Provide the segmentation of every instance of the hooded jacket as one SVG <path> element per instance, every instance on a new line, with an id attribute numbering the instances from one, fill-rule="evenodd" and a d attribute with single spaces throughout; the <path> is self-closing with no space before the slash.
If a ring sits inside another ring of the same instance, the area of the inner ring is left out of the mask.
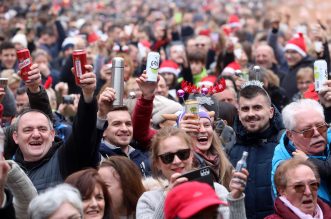
<path id="1" fill-rule="evenodd" d="M 270 126 L 264 131 L 260 133 L 248 133 L 237 117 L 235 121 L 234 127 L 237 137 L 236 142 L 233 147 L 229 150 L 228 154 L 233 167 L 240 160 L 244 151 L 248 151 L 247 166 L 247 170 L 249 171 L 249 175 L 245 191 L 246 197 L 245 199 L 246 213 L 248 219 L 259 219 L 264 217 L 273 213 L 273 202 L 271 194 L 271 183 L 270 179 L 271 175 L 271 162 L 274 152 L 275 146 L 278 144 L 279 134 L 284 128 L 282 121 L 281 115 L 275 107 L 275 112 L 273 118 L 270 119 Z"/>
<path id="2" fill-rule="evenodd" d="M 273 194 L 276 198 L 277 194 L 276 188 L 274 182 L 274 176 L 278 166 L 279 166 L 282 161 L 287 160 L 292 158 L 292 152 L 294 152 L 296 148 L 286 135 L 285 133 L 284 133 L 281 138 L 279 142 L 279 143 L 275 149 L 273 158 L 272 159 L 272 171 L 271 178 L 273 189 Z M 318 191 L 318 195 L 322 200 L 326 202 L 331 203 L 331 197 L 328 191 L 327 183 L 325 179 L 321 178 L 321 183 Z M 329 129 L 328 128 L 327 137 L 327 143 L 324 154 L 321 156 L 310 156 L 308 157 L 313 158 L 325 161 L 329 158 L 330 154 L 329 143 L 330 145 L 331 139 L 331 130 Z"/>

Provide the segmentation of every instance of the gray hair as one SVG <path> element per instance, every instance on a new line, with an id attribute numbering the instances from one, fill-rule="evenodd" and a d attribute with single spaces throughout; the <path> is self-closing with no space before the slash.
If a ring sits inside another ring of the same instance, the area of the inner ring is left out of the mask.
<path id="1" fill-rule="evenodd" d="M 13 127 L 14 131 L 18 131 L 18 125 L 20 121 L 22 116 L 28 113 L 33 112 L 40 113 L 44 115 L 47 119 L 50 130 L 51 130 L 55 129 L 53 128 L 53 124 L 51 120 L 48 115 L 41 111 L 36 109 L 27 109 L 25 110 L 17 116 L 17 117 L 13 125 Z"/>
<path id="2" fill-rule="evenodd" d="M 80 215 L 83 216 L 83 205 L 79 191 L 75 188 L 67 184 L 61 184 L 57 186 L 49 189 L 44 192 L 36 197 L 30 202 L 28 210 L 28 219 L 46 219 L 50 217 L 53 213 L 57 211 L 60 206 L 65 203 L 69 203 L 70 204 L 79 211 Z"/>
<path id="3" fill-rule="evenodd" d="M 283 109 L 282 114 L 283 121 L 285 128 L 289 130 L 293 130 L 296 126 L 296 123 L 295 118 L 297 114 L 299 114 L 302 109 L 310 109 L 315 111 L 320 114 L 324 121 L 324 119 L 325 119 L 323 107 L 317 101 L 310 99 L 300 99 L 299 101 L 293 102 L 288 105 Z"/>

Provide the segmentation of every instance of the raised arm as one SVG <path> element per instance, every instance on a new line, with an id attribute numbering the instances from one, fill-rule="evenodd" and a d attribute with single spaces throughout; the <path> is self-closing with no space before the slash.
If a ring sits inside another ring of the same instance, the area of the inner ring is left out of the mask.
<path id="1" fill-rule="evenodd" d="M 157 87 L 157 83 L 153 83 L 147 82 L 147 76 L 145 70 L 144 73 L 138 78 L 136 80 L 142 92 L 142 96 L 138 99 L 136 104 L 132 115 L 133 131 L 133 138 L 138 141 L 139 145 L 143 146 L 142 150 L 148 150 L 150 143 L 151 139 L 157 131 L 150 127 L 150 120 L 152 115 L 154 95 L 155 91 Z"/>
<path id="2" fill-rule="evenodd" d="M 95 167 L 99 164 L 98 142 L 96 126 L 97 114 L 97 102 L 94 93 L 96 86 L 96 77 L 92 70 L 92 65 L 85 65 L 87 72 L 83 74 L 80 80 L 80 86 L 82 89 L 82 93 L 79 101 L 77 113 L 72 126 L 72 133 L 65 144 L 60 150 L 59 155 L 61 173 L 64 178 L 74 172 L 87 167 Z"/>
<path id="3" fill-rule="evenodd" d="M 38 64 L 34 64 L 31 66 L 31 70 L 28 74 L 29 76 L 27 81 L 25 81 L 25 85 L 27 88 L 27 92 L 29 99 L 30 106 L 32 109 L 36 109 L 41 111 L 44 113 L 53 121 L 53 116 L 51 108 L 49 101 L 48 96 L 44 88 L 40 85 L 41 79 L 41 75 L 40 70 L 38 66 Z"/>

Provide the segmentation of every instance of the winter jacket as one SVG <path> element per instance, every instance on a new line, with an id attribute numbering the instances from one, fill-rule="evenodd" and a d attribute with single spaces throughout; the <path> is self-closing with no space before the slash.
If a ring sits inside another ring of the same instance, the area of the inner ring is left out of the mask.
<path id="1" fill-rule="evenodd" d="M 274 152 L 275 146 L 278 144 L 279 134 L 284 129 L 282 121 L 281 115 L 276 108 L 273 118 L 270 121 L 270 127 L 261 133 L 248 133 L 237 117 L 235 121 L 234 128 L 237 135 L 237 142 L 230 150 L 228 154 L 231 162 L 234 167 L 239 160 L 240 160 L 244 151 L 248 151 L 247 165 L 247 169 L 250 173 L 248 179 L 245 191 L 246 196 L 245 201 L 247 219 L 260 219 L 272 213 L 273 213 L 273 202 L 271 194 L 271 183 L 270 179 L 271 173 L 271 162 Z"/>
<path id="2" fill-rule="evenodd" d="M 136 218 L 143 219 L 160 219 L 164 218 L 164 211 L 165 193 L 164 189 L 158 189 L 156 190 L 148 191 L 144 193 L 139 199 L 137 204 L 136 213 Z M 229 193 L 225 187 L 217 183 L 214 183 L 215 190 L 218 196 L 222 200 L 226 200 L 230 206 L 223 206 L 219 208 L 219 209 L 222 214 L 224 219 L 246 219 L 245 215 L 244 200 L 245 196 L 244 195 L 238 199 L 232 199 L 229 194 Z"/>
<path id="3" fill-rule="evenodd" d="M 28 218 L 27 211 L 31 200 L 38 195 L 37 191 L 33 184 L 29 178 L 19 166 L 13 161 L 9 160 L 8 162 L 11 167 L 11 168 L 8 174 L 8 177 L 6 185 L 14 196 L 13 201 L 14 206 L 17 219 L 21 219 Z"/>
<path id="4" fill-rule="evenodd" d="M 275 214 L 270 215 L 264 218 L 267 219 L 301 219 L 296 215 L 278 198 L 277 198 L 275 202 Z M 321 209 L 323 213 L 323 218 L 326 219 L 331 219 L 331 208 L 325 203 L 322 200 L 318 199 L 317 198 L 317 203 Z"/>
<path id="5" fill-rule="evenodd" d="M 95 98 L 89 103 L 85 103 L 82 94 L 78 105 L 78 109 L 76 117 L 73 123 L 71 135 L 65 143 L 60 138 L 56 137 L 51 147 L 45 156 L 40 160 L 33 162 L 25 162 L 22 153 L 19 148 L 14 155 L 14 159 L 26 173 L 32 181 L 38 192 L 39 192 L 63 182 L 66 177 L 72 173 L 84 168 L 95 167 L 98 165 L 100 158 L 98 150 L 99 143 L 96 128 L 96 124 L 97 102 Z M 47 114 L 51 118 L 53 118 L 52 112 L 49 103 L 47 94 L 42 87 L 40 92 L 36 94 L 28 92 L 31 109 L 37 109 Z"/>
<path id="6" fill-rule="evenodd" d="M 272 160 L 272 167 L 271 178 L 273 189 L 273 194 L 276 198 L 277 194 L 276 188 L 274 182 L 274 176 L 278 166 L 279 166 L 282 161 L 287 160 L 292 158 L 292 154 L 296 149 L 292 142 L 288 138 L 284 132 L 283 136 L 282 136 L 279 143 L 275 149 L 274 154 Z M 328 191 L 328 189 L 326 179 L 321 178 L 321 184 L 318 191 L 318 196 L 324 201 L 328 203 L 331 203 L 331 197 Z M 308 156 L 311 158 L 319 159 L 325 161 L 330 157 L 330 154 L 329 145 L 331 141 L 331 130 L 329 129 L 327 133 L 327 143 L 325 151 L 323 156 Z"/>
<path id="7" fill-rule="evenodd" d="M 158 132 L 155 130 L 150 128 L 150 120 L 152 116 L 153 104 L 153 99 L 151 100 L 147 100 L 142 97 L 137 100 L 132 116 L 133 133 L 133 137 L 138 143 L 141 147 L 138 149 L 144 150 L 148 150 L 152 137 Z"/>
<path id="8" fill-rule="evenodd" d="M 151 174 L 151 168 L 148 153 L 145 153 L 137 149 L 132 148 L 129 144 L 129 148 L 130 147 L 128 155 L 120 148 L 110 144 L 110 143 L 103 141 L 102 141 L 99 148 L 99 151 L 103 157 L 118 156 L 123 156 L 127 157 L 131 160 L 137 165 L 141 172 L 143 176 L 150 176 Z"/>

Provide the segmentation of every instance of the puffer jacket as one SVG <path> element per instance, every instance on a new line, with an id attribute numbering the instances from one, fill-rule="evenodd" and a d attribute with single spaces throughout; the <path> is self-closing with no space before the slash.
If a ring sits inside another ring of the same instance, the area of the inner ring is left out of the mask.
<path id="1" fill-rule="evenodd" d="M 271 175 L 271 163 L 275 148 L 278 143 L 280 133 L 284 130 L 281 115 L 275 107 L 275 112 L 273 117 L 270 121 L 270 127 L 266 130 L 260 133 L 248 133 L 237 117 L 235 121 L 234 127 L 237 137 L 237 141 L 228 153 L 231 162 L 234 167 L 239 160 L 240 160 L 244 151 L 248 151 L 247 166 L 247 170 L 250 172 L 245 191 L 246 196 L 245 201 L 247 219 L 260 219 L 273 213 L 273 202 L 271 192 L 271 183 L 270 179 Z"/>

